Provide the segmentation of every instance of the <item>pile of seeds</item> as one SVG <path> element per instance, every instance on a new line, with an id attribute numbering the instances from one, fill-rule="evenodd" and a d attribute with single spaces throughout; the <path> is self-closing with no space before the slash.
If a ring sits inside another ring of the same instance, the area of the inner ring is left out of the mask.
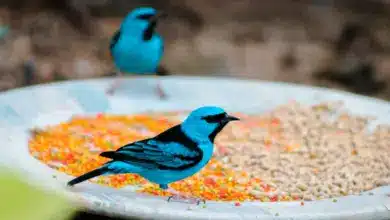
<path id="1" fill-rule="evenodd" d="M 288 201 L 300 199 L 311 200 L 354 194 L 379 186 L 390 184 L 390 126 L 379 125 L 374 132 L 367 131 L 367 126 L 373 118 L 351 115 L 341 112 L 342 102 L 326 103 L 310 106 L 303 106 L 296 102 L 291 102 L 265 114 L 253 115 L 236 114 L 243 120 L 228 125 L 217 137 L 215 157 L 201 172 L 187 179 L 170 185 L 175 189 L 208 200 L 239 201 L 249 200 L 266 201 Z M 40 130 L 35 130 L 33 137 L 30 141 L 30 151 L 32 155 L 55 169 L 74 176 L 80 175 L 103 164 L 108 159 L 98 156 L 101 151 L 114 150 L 127 143 L 151 137 L 180 122 L 189 112 L 159 112 L 140 115 L 121 116 L 101 115 L 94 117 L 76 117 L 67 122 Z M 90 181 L 119 188 L 128 185 L 139 186 L 141 192 L 164 196 L 169 195 L 137 175 L 128 174 L 97 178 Z"/>
<path id="2" fill-rule="evenodd" d="M 379 125 L 374 132 L 368 130 L 368 123 L 375 118 L 350 115 L 341 111 L 342 103 L 326 103 L 313 106 L 302 106 L 296 101 L 280 107 L 265 115 L 248 117 L 252 125 L 231 126 L 229 131 L 225 132 L 218 137 L 218 143 L 224 147 L 227 154 L 218 156 L 228 166 L 237 169 L 245 169 L 249 174 L 260 178 L 277 189 L 273 194 L 301 197 L 305 200 L 311 200 L 327 198 L 359 193 L 380 186 L 390 184 L 390 126 Z M 263 196 L 264 192 L 253 192 Z"/>
<path id="3" fill-rule="evenodd" d="M 122 116 L 99 115 L 95 117 L 76 117 L 67 122 L 41 130 L 33 129 L 33 137 L 30 141 L 30 153 L 36 158 L 53 168 L 73 176 L 77 176 L 94 169 L 109 160 L 99 156 L 100 152 L 114 150 L 125 144 L 153 136 L 180 122 L 180 114 L 157 114 Z M 255 189 L 265 193 L 275 191 L 275 189 L 264 183 L 258 178 L 250 177 L 243 171 L 235 171 L 220 162 L 213 159 L 201 172 L 187 179 L 169 185 L 178 191 L 208 200 L 233 201 L 258 200 L 265 201 L 288 201 L 300 199 L 286 195 L 282 196 L 275 195 L 255 196 L 250 192 Z M 140 187 L 139 191 L 154 195 L 166 196 L 171 194 L 159 189 L 156 184 L 152 184 L 136 174 L 122 174 L 96 178 L 90 181 L 117 188 L 129 185 Z"/>

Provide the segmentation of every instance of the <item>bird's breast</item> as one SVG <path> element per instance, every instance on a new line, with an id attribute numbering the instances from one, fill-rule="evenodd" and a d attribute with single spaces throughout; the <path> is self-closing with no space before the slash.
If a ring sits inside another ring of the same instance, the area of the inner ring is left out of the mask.
<path id="1" fill-rule="evenodd" d="M 123 72 L 144 74 L 149 73 L 155 73 L 160 61 L 162 53 L 161 52 L 162 42 L 157 40 L 152 40 L 148 41 L 138 40 L 131 39 L 127 40 L 126 36 L 122 36 L 122 37 L 112 50 L 115 65 Z"/>

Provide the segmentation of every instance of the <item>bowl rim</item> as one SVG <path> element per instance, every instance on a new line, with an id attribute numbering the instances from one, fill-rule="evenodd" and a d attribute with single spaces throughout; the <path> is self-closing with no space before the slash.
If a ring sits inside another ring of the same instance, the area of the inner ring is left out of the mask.
<path id="1" fill-rule="evenodd" d="M 90 183 L 80 184 L 77 190 L 70 191 L 62 184 L 69 180 L 70 176 L 58 172 L 29 156 L 27 149 L 28 128 L 33 125 L 46 124 L 49 119 L 45 118 L 51 110 L 57 113 L 56 104 L 67 102 L 56 100 L 55 95 L 60 95 L 65 99 L 74 99 L 73 95 L 83 92 L 88 93 L 88 97 L 84 97 L 80 100 L 92 99 L 103 103 L 95 108 L 106 108 L 106 112 L 116 112 L 115 107 L 118 103 L 126 101 L 141 104 L 160 105 L 152 109 L 171 109 L 179 106 L 172 102 L 167 104 L 151 96 L 151 88 L 148 97 L 143 96 L 139 98 L 126 93 L 108 98 L 104 95 L 104 90 L 114 80 L 113 76 L 104 78 L 73 80 L 35 85 L 10 90 L 0 93 L 0 115 L 4 119 L 8 118 L 10 113 L 4 113 L 1 107 L 8 107 L 19 110 L 25 106 L 35 106 L 35 117 L 47 100 L 58 101 L 48 108 L 39 121 L 28 115 L 21 114 L 14 116 L 24 118 L 15 125 L 13 119 L 0 125 L 3 147 L 0 147 L 0 164 L 18 168 L 18 171 L 28 179 L 30 183 L 54 191 L 70 198 L 73 202 L 93 210 L 100 211 L 126 216 L 135 216 L 140 218 L 155 219 L 203 219 L 207 218 L 218 219 L 273 219 L 278 218 L 301 219 L 365 219 L 370 216 L 379 219 L 385 219 L 390 216 L 390 186 L 379 187 L 356 196 L 351 195 L 337 198 L 337 203 L 330 199 L 306 202 L 303 207 L 300 202 L 246 202 L 237 207 L 231 202 L 207 202 L 207 208 L 191 206 L 193 210 L 188 210 L 189 204 L 180 204 L 166 203 L 164 198 L 160 198 L 140 195 L 132 192 L 128 189 L 116 190 Z M 197 87 L 192 87 L 187 85 L 203 86 L 212 96 L 217 93 L 215 97 L 211 97 L 207 102 L 212 102 L 226 96 L 232 97 L 229 102 L 248 103 L 251 97 L 243 97 L 251 95 L 241 91 L 243 90 L 266 95 L 259 98 L 263 103 L 274 102 L 259 110 L 261 111 L 284 102 L 291 96 L 296 100 L 303 103 L 310 102 L 316 103 L 322 100 L 336 101 L 341 100 L 346 102 L 350 109 L 358 110 L 362 112 L 375 110 L 374 115 L 381 116 L 383 120 L 390 123 L 390 117 L 386 117 L 390 110 L 390 103 L 381 99 L 363 96 L 340 90 L 291 83 L 209 76 L 166 76 L 159 78 L 147 76 L 140 77 L 124 77 L 124 81 L 143 91 L 144 83 L 154 83 L 160 80 L 166 87 L 168 93 L 178 97 L 177 101 L 182 105 L 186 102 L 184 94 L 196 100 L 182 110 L 189 110 L 191 106 L 195 106 L 203 96 L 198 94 Z M 75 113 L 86 113 L 82 106 L 78 108 L 60 111 L 53 121 L 62 120 Z M 105 111 L 104 109 L 92 109 L 86 114 Z M 227 102 L 220 102 L 234 110 L 234 105 Z M 67 93 L 74 88 L 76 93 Z M 260 105 L 252 105 L 254 109 Z M 50 96 L 50 91 L 56 94 Z M 23 99 L 24 104 L 17 99 Z M 52 175 L 58 177 L 53 180 Z M 114 202 L 121 201 L 119 205 Z"/>

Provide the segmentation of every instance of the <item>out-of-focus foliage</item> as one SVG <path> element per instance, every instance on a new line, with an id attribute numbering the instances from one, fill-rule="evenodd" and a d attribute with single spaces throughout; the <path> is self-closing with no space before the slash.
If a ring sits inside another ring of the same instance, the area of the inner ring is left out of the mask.
<path id="1" fill-rule="evenodd" d="M 69 219 L 70 215 L 74 212 L 74 208 L 71 207 L 67 200 L 53 193 L 45 192 L 38 189 L 22 181 L 20 177 L 10 172 L 0 171 L 0 212 L 0 220 L 41 220 L 52 219 L 58 220 Z"/>

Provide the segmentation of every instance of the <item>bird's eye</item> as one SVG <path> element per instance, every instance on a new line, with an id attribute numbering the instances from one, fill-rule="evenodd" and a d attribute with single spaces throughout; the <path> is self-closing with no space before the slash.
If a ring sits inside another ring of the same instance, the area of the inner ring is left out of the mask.
<path id="1" fill-rule="evenodd" d="M 138 16 L 137 15 L 137 19 L 144 20 L 148 20 L 154 16 L 154 14 L 143 14 Z"/>
<path id="2" fill-rule="evenodd" d="M 204 120 L 209 123 L 216 123 L 220 122 L 224 119 L 226 118 L 227 114 L 225 113 L 220 113 L 222 114 L 212 115 L 206 116 L 201 119 L 205 119 Z"/>

